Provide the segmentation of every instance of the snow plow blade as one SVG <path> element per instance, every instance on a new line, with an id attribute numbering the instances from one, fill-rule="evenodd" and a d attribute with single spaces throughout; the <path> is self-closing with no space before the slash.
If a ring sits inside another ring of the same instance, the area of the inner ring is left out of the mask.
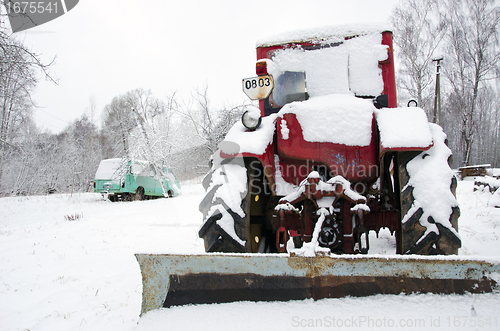
<path id="1" fill-rule="evenodd" d="M 141 314 L 161 308 L 189 304 L 221 303 L 239 301 L 286 301 L 290 300 L 334 298 L 349 296 L 367 296 L 376 294 L 423 293 L 478 293 L 491 292 L 500 290 L 500 260 L 468 260 L 455 257 L 393 256 L 388 257 L 350 256 L 329 256 L 301 257 L 282 254 L 276 255 L 214 254 L 195 255 L 136 254 L 142 274 L 143 290 Z"/>

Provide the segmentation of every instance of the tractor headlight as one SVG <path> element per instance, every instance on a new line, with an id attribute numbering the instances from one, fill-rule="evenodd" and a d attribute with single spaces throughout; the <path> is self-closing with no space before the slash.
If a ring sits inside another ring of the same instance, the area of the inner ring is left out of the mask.
<path id="1" fill-rule="evenodd" d="M 248 129 L 252 131 L 256 129 L 260 126 L 262 120 L 260 115 L 260 111 L 258 108 L 252 107 L 252 109 L 245 111 L 242 116 L 242 122 L 244 126 Z"/>
<path id="2" fill-rule="evenodd" d="M 418 106 L 417 101 L 412 99 L 413 100 L 409 100 L 407 106 L 410 107 L 416 107 Z"/>

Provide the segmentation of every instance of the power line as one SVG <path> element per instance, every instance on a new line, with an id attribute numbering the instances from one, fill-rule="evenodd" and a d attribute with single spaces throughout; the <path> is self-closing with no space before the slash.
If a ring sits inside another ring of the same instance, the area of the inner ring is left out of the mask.
<path id="1" fill-rule="evenodd" d="M 55 129 L 62 130 L 65 128 L 58 127 L 51 124 L 45 123 L 45 122 L 38 119 L 36 120 L 35 121 L 43 124 L 47 126 L 49 126 Z"/>
<path id="2" fill-rule="evenodd" d="M 42 108 L 37 108 L 37 110 L 41 110 L 42 111 L 46 114 L 66 124 L 67 126 L 68 122 L 57 117 L 49 113 Z"/>

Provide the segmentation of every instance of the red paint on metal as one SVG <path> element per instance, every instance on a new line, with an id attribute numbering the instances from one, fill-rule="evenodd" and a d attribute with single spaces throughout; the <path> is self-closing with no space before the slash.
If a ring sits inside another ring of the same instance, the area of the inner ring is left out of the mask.
<path id="1" fill-rule="evenodd" d="M 388 59 L 379 63 L 379 66 L 382 70 L 382 75 L 384 83 L 384 90 L 382 94 L 388 95 L 388 108 L 397 108 L 397 99 L 395 77 L 393 49 L 392 36 L 392 32 L 388 31 L 382 32 L 382 44 L 388 46 Z"/>
<path id="2" fill-rule="evenodd" d="M 371 143 L 367 146 L 350 146 L 325 142 L 309 142 L 304 139 L 301 126 L 294 114 L 286 114 L 282 117 L 286 121 L 289 131 L 289 138 L 284 140 L 279 129 L 277 133 L 277 151 L 284 164 L 282 172 L 283 178 L 287 181 L 298 185 L 312 171 L 314 167 L 326 167 L 331 177 L 340 175 L 352 182 L 363 182 L 369 184 L 373 183 L 377 179 L 380 174 L 376 136 L 372 135 Z M 375 120 L 373 117 L 372 128 L 373 133 L 376 129 Z M 277 124 L 279 128 L 282 119 L 278 119 Z"/>

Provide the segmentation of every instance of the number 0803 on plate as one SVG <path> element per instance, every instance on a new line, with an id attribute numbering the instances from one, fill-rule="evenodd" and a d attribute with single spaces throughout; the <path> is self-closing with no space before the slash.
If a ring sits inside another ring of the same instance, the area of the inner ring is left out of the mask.
<path id="1" fill-rule="evenodd" d="M 263 99 L 267 98 L 270 94 L 273 88 L 273 81 L 272 76 L 268 75 L 259 76 L 250 78 L 242 79 L 242 87 L 244 92 L 250 99 L 255 100 Z"/>

